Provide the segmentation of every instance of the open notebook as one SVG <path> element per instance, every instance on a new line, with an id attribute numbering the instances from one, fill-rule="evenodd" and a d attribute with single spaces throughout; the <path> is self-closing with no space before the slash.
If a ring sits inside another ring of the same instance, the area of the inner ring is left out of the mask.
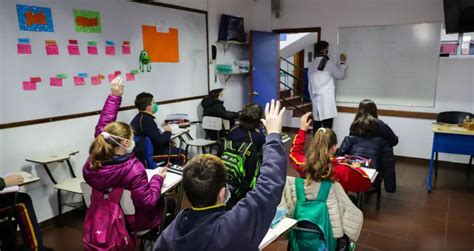
<path id="1" fill-rule="evenodd" d="M 377 169 L 362 167 L 361 168 L 369 177 L 371 181 L 372 184 L 374 182 L 376 177 L 377 177 L 378 173 L 376 170 Z"/>
<path id="2" fill-rule="evenodd" d="M 166 173 L 166 177 L 163 184 L 161 193 L 165 193 L 166 192 L 173 187 L 178 184 L 182 180 L 182 176 L 174 173 L 168 172 Z M 152 170 L 150 169 L 146 169 L 148 180 L 151 180 L 152 176 L 158 173 L 159 168 L 157 168 Z"/>

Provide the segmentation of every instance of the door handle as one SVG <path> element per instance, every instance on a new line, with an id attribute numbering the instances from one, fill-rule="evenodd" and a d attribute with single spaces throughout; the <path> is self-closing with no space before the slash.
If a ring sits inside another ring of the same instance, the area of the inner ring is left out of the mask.
<path id="1" fill-rule="evenodd" d="M 254 92 L 250 92 L 249 95 L 259 95 L 259 93 L 255 91 Z"/>

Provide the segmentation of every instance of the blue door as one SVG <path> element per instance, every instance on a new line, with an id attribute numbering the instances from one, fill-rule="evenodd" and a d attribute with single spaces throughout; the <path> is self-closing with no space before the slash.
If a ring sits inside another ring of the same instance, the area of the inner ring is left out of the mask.
<path id="1" fill-rule="evenodd" d="M 256 31 L 251 31 L 250 36 L 250 50 L 252 71 L 251 76 L 251 83 L 249 96 L 249 100 L 254 103 L 260 104 L 264 108 L 266 103 L 272 99 L 276 100 L 279 96 L 279 72 L 280 68 L 279 61 L 279 35 L 275 33 Z"/>

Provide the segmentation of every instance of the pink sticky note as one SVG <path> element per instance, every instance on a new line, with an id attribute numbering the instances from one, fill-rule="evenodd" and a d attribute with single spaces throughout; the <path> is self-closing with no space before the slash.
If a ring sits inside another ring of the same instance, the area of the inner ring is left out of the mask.
<path id="1" fill-rule="evenodd" d="M 76 76 L 74 76 L 74 84 L 77 86 L 85 85 L 85 83 L 84 78 Z"/>
<path id="2" fill-rule="evenodd" d="M 23 84 L 23 90 L 28 91 L 33 91 L 37 89 L 36 87 L 36 83 L 29 81 L 23 81 L 22 86 Z"/>
<path id="3" fill-rule="evenodd" d="M 117 76 L 120 75 L 121 75 L 121 71 L 118 70 L 113 73 Z"/>
<path id="4" fill-rule="evenodd" d="M 92 85 L 99 85 L 101 84 L 101 80 L 99 76 L 93 76 L 92 75 L 91 80 Z"/>
<path id="5" fill-rule="evenodd" d="M 31 54 L 31 45 L 29 44 L 17 44 L 17 53 L 20 54 Z"/>
<path id="6" fill-rule="evenodd" d="M 105 49 L 105 54 L 110 56 L 114 56 L 115 54 L 115 47 L 113 46 L 106 46 Z"/>
<path id="7" fill-rule="evenodd" d="M 68 48 L 69 55 L 80 55 L 79 46 L 75 45 L 69 45 Z"/>
<path id="8" fill-rule="evenodd" d="M 131 73 L 127 73 L 126 76 L 126 81 L 135 81 L 135 75 Z"/>
<path id="9" fill-rule="evenodd" d="M 30 80 L 30 82 L 37 83 L 38 82 L 42 82 L 42 81 L 41 77 L 31 77 Z"/>
<path id="10" fill-rule="evenodd" d="M 63 82 L 61 78 L 53 77 L 51 77 L 50 80 L 50 86 L 62 87 L 63 86 Z"/>
<path id="11" fill-rule="evenodd" d="M 122 45 L 122 54 L 127 55 L 127 54 L 131 54 L 131 50 L 130 46 L 126 45 Z"/>
<path id="12" fill-rule="evenodd" d="M 59 50 L 57 45 L 46 45 L 46 51 L 47 55 L 57 55 L 59 54 Z"/>
<path id="13" fill-rule="evenodd" d="M 111 82 L 115 79 L 117 75 L 114 73 L 110 74 L 108 74 L 108 81 Z"/>
<path id="14" fill-rule="evenodd" d="M 98 55 L 98 50 L 96 46 L 88 46 L 87 49 L 89 55 Z"/>

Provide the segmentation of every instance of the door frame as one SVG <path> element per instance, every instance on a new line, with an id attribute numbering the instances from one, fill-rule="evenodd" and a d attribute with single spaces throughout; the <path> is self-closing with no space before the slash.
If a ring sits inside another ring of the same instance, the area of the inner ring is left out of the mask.
<path id="1" fill-rule="evenodd" d="M 250 74 L 249 92 L 248 95 L 248 99 L 250 103 L 255 103 L 254 100 L 254 96 L 253 77 L 253 73 L 252 71 Z M 253 49 L 252 45 L 253 37 L 252 31 L 259 31 L 257 30 L 250 30 L 249 35 L 249 48 L 250 46 L 249 53 L 249 60 L 251 64 L 251 68 L 253 72 L 253 70 L 252 60 L 253 58 Z M 279 100 L 280 96 L 280 64 L 278 63 L 276 73 L 277 71 L 277 82 L 275 83 L 277 87 L 277 97 Z M 280 59 L 280 53 L 279 49 L 277 51 L 277 60 L 279 63 Z M 277 45 L 277 49 L 279 46 L 280 40 L 278 36 Z M 271 31 L 275 34 L 277 32 Z"/>
<path id="2" fill-rule="evenodd" d="M 315 43 L 321 40 L 321 27 L 307 27 L 305 28 L 294 28 L 278 29 L 274 29 L 273 32 L 278 34 L 285 33 L 294 33 L 313 32 L 317 32 L 317 41 L 315 41 Z M 299 64 L 303 64 L 303 69 L 304 67 L 304 56 L 305 56 L 303 51 L 299 51 L 301 52 L 298 52 L 298 56 Z M 298 85 L 299 88 L 297 92 L 304 93 L 304 89 L 302 85 Z M 296 75 L 302 79 L 303 79 L 300 73 Z M 279 82 L 277 86 L 280 86 Z M 280 94 L 278 91 L 278 95 Z"/>

